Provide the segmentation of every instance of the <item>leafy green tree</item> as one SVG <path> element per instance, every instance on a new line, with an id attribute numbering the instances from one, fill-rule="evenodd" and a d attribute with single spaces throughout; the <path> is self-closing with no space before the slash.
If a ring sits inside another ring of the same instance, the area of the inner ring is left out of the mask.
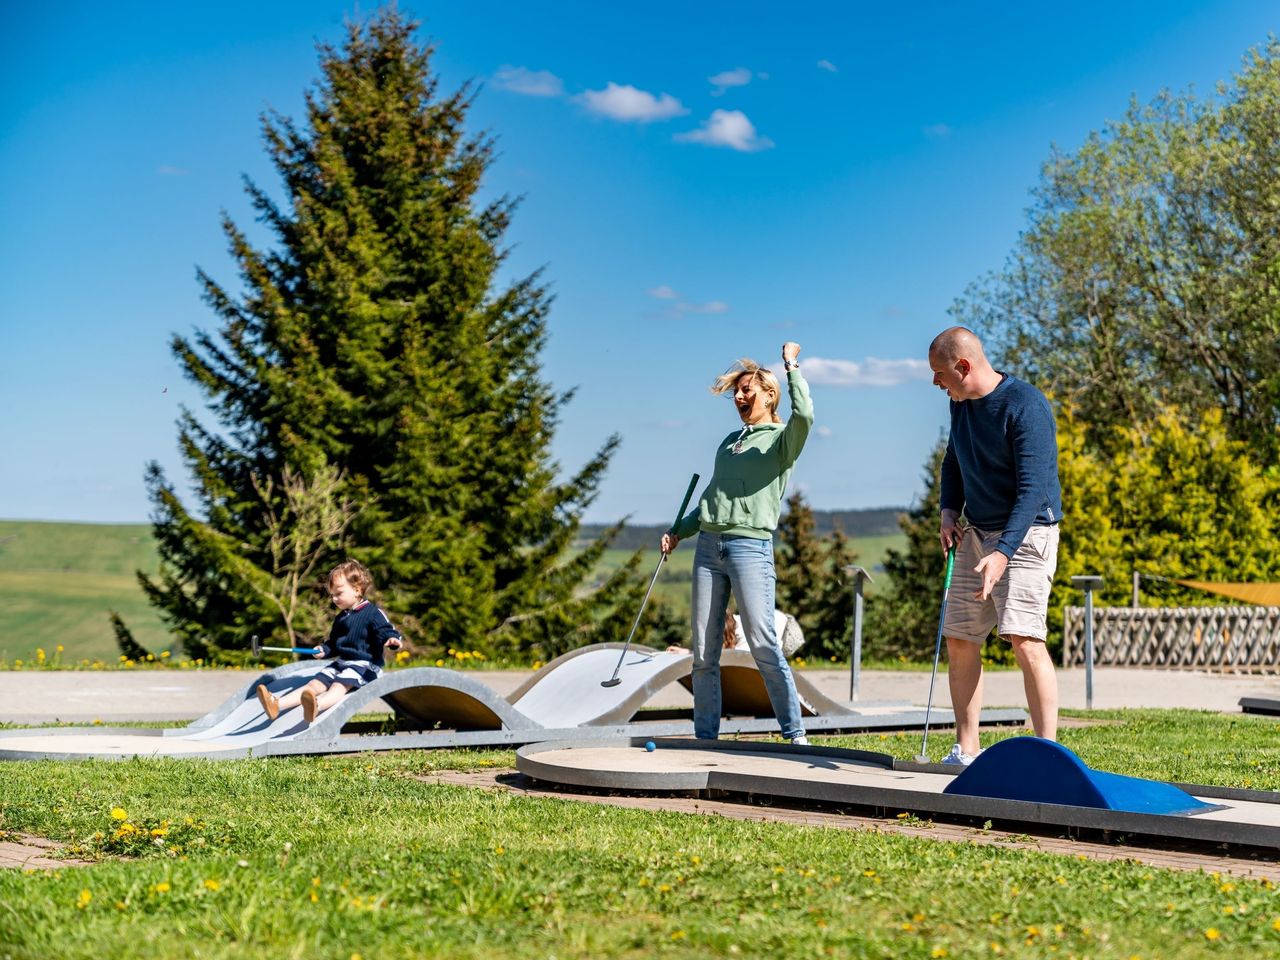
<path id="1" fill-rule="evenodd" d="M 801 492 L 797 491 L 788 497 L 785 510 L 777 529 L 777 547 L 778 553 L 776 595 L 778 608 L 795 617 L 804 632 L 805 644 L 800 655 L 809 658 L 847 657 L 849 633 L 853 609 L 852 588 L 844 568 L 854 563 L 857 557 L 844 534 L 837 529 L 824 539 L 816 536 L 816 524 L 812 510 Z"/>
<path id="2" fill-rule="evenodd" d="M 1148 105 L 1132 104 L 1123 119 L 1092 135 L 1074 154 L 1055 151 L 1045 165 L 1026 228 L 1003 271 L 972 287 L 952 313 L 985 335 L 1004 369 L 1021 374 L 1073 407 L 1092 447 L 1119 439 L 1113 427 L 1153 423 L 1172 404 L 1194 418 L 1218 409 L 1230 437 L 1252 443 L 1262 457 L 1275 457 L 1280 443 L 1280 210 L 1280 40 L 1247 55 L 1241 73 L 1209 99 L 1163 94 Z"/>
<path id="3" fill-rule="evenodd" d="M 1170 408 L 1148 426 L 1116 427 L 1103 452 L 1087 448 L 1085 427 L 1071 409 L 1059 414 L 1058 424 L 1064 516 L 1059 563 L 1050 610 L 1051 631 L 1060 630 L 1062 607 L 1080 602 L 1080 592 L 1069 583 L 1072 575 L 1099 574 L 1106 578 L 1099 600 L 1115 605 L 1129 604 L 1132 571 L 1170 578 L 1238 582 L 1280 579 L 1280 465 L 1261 465 L 1248 443 L 1230 438 L 1223 414 L 1212 410 L 1196 419 Z M 1214 605 L 1223 603 L 1222 597 L 1165 583 L 1143 595 L 1145 605 Z"/>
<path id="4" fill-rule="evenodd" d="M 350 27 L 343 48 L 320 46 L 321 81 L 307 96 L 304 124 L 273 113 L 263 117 L 264 141 L 283 186 L 283 203 L 252 182 L 246 188 L 259 218 L 275 237 L 272 249 L 258 249 L 228 217 L 223 225 L 240 272 L 239 294 L 199 272 L 206 300 L 221 321 L 220 330 L 172 340 L 181 367 L 206 394 L 213 427 L 185 411 L 179 425 L 180 448 L 193 480 L 196 503 L 188 508 L 157 464 L 147 469 L 162 569 L 155 579 L 139 575 L 149 596 L 193 655 L 209 657 L 280 629 L 280 610 L 260 588 L 274 576 L 269 519 L 288 508 L 280 487 L 267 490 L 255 478 L 341 471 L 340 495 L 359 507 L 345 531 L 346 551 L 370 567 L 392 617 L 414 627 L 416 644 L 504 653 L 538 650 L 550 656 L 569 634 L 579 641 L 609 638 L 638 591 L 634 558 L 595 590 L 583 587 L 617 528 L 567 560 L 582 512 L 591 501 L 619 439 L 612 436 L 580 470 L 561 481 L 549 447 L 568 393 L 556 393 L 542 377 L 540 363 L 550 299 L 537 274 L 500 288 L 495 284 L 514 202 L 504 197 L 482 206 L 476 199 L 494 144 L 463 129 L 473 91 L 442 93 L 430 67 L 432 49 L 414 42 L 415 25 L 390 8 Z M 319 572 L 340 558 L 337 537 L 312 565 Z"/>

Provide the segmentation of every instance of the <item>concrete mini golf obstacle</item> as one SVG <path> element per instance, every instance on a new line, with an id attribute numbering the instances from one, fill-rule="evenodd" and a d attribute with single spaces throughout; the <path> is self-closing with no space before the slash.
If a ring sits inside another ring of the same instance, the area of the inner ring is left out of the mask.
<path id="1" fill-rule="evenodd" d="M 609 688 L 600 686 L 616 666 L 621 644 L 598 644 L 573 651 L 548 663 L 506 698 L 462 670 L 414 668 L 387 671 L 378 680 L 348 695 L 308 727 L 298 706 L 269 721 L 254 694 L 260 682 L 279 695 L 306 684 L 328 661 L 296 662 L 262 673 L 213 711 L 185 727 L 155 730 L 102 727 L 0 731 L 0 759 L 122 758 L 132 756 L 193 756 L 221 758 L 399 749 L 515 745 L 550 740 L 691 735 L 688 711 L 643 711 L 654 695 L 675 683 L 690 687 L 691 656 L 632 646 L 619 670 L 620 684 Z M 801 676 L 795 676 L 808 731 L 852 731 L 913 729 L 924 725 L 924 711 L 904 704 L 861 705 L 856 709 L 827 698 Z M 778 732 L 763 681 L 749 653 L 725 650 L 721 667 L 725 734 Z M 396 716 L 389 732 L 361 733 L 346 729 L 358 712 L 381 698 Z M 1024 723 L 1024 710 L 984 710 L 984 723 Z M 931 722 L 940 726 L 954 721 L 950 711 L 934 709 Z"/>
<path id="2" fill-rule="evenodd" d="M 1103 831 L 1152 838 L 1280 849 L 1280 793 L 1161 783 L 1090 770 L 1074 754 L 1056 744 L 1033 737 L 1015 737 L 990 747 L 961 773 L 940 764 L 918 764 L 867 751 L 736 741 L 660 740 L 650 752 L 642 739 L 527 744 L 517 751 L 517 768 L 525 775 L 547 783 L 597 790 L 645 793 L 688 792 L 914 813 L 1077 830 Z"/>

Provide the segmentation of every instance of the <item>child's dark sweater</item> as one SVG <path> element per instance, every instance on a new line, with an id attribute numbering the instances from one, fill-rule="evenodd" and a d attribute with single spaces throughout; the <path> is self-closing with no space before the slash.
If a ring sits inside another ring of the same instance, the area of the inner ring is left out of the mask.
<path id="1" fill-rule="evenodd" d="M 384 644 L 391 638 L 401 638 L 401 634 L 394 628 L 382 610 L 370 601 L 365 600 L 353 608 L 339 613 L 335 620 L 325 647 L 325 655 L 343 660 L 370 662 L 377 666 L 384 665 Z"/>

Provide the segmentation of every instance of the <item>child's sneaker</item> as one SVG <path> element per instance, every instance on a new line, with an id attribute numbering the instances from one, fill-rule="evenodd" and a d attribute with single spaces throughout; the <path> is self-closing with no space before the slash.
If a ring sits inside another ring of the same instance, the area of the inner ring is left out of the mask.
<path id="1" fill-rule="evenodd" d="M 810 744 L 806 735 L 801 735 L 791 739 L 790 743 L 795 746 L 809 746 Z"/>
<path id="2" fill-rule="evenodd" d="M 257 697 L 269 719 L 273 721 L 278 717 L 279 711 L 279 700 L 271 693 L 266 685 L 258 684 L 256 691 Z"/>
<path id="3" fill-rule="evenodd" d="M 951 750 L 941 761 L 941 764 L 967 766 L 983 752 L 980 748 L 976 754 L 970 755 L 963 752 L 959 744 L 955 743 Z"/>
<path id="4" fill-rule="evenodd" d="M 311 690 L 307 689 L 302 692 L 301 697 L 301 701 L 303 712 L 305 722 L 309 724 L 313 722 L 317 713 L 317 699 L 315 693 Z"/>

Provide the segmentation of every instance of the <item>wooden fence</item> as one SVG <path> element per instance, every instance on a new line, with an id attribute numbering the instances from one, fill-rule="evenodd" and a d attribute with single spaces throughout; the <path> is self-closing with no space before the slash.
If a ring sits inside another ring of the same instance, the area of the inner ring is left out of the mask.
<path id="1" fill-rule="evenodd" d="M 1171 608 L 1094 607 L 1094 665 L 1273 674 L 1280 674 L 1280 607 L 1246 606 Z M 1063 641 L 1063 666 L 1079 666 L 1084 664 L 1084 607 L 1071 606 L 1065 609 Z"/>

